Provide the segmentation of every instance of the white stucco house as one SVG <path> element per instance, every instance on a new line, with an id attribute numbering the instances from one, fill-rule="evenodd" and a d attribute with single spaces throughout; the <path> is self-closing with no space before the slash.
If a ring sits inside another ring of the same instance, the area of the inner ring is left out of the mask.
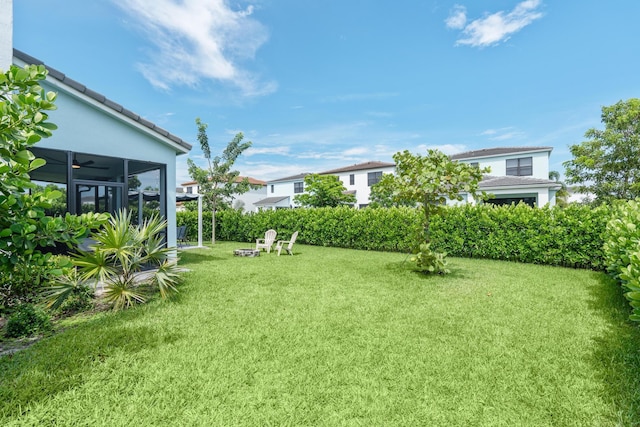
<path id="1" fill-rule="evenodd" d="M 555 205 L 557 191 L 562 187 L 558 183 L 549 179 L 549 158 L 553 147 L 539 146 L 532 146 L 528 147 L 500 147 L 469 151 L 449 156 L 453 160 L 481 167 L 491 167 L 490 175 L 485 175 L 479 185 L 482 190 L 495 196 L 486 203 L 503 204 L 523 202 L 533 206 Z M 469 195 L 463 193 L 464 202 L 471 203 L 476 203 Z"/>
<path id="2" fill-rule="evenodd" d="M 377 183 L 384 173 L 393 173 L 395 169 L 395 163 L 375 161 L 362 163 L 321 172 L 318 175 L 336 175 L 343 184 L 347 192 L 355 195 L 357 200 L 353 207 L 365 207 L 370 203 L 369 199 L 371 186 Z M 296 208 L 295 196 L 305 192 L 304 179 L 309 173 L 303 173 L 273 180 L 267 182 L 267 197 L 257 203 L 258 209 L 269 209 Z"/>
<path id="3" fill-rule="evenodd" d="M 368 206 L 370 199 L 371 187 L 380 181 L 383 174 L 390 174 L 395 172 L 395 163 L 376 161 L 367 162 L 321 172 L 320 175 L 336 175 L 340 179 L 347 191 L 355 195 L 357 200 L 355 206 L 361 208 Z"/>
<path id="4" fill-rule="evenodd" d="M 268 180 L 266 188 L 267 192 L 266 197 L 260 200 L 254 204 L 258 210 L 271 210 L 287 208 L 296 208 L 298 206 L 294 199 L 295 195 L 300 194 L 304 192 L 304 177 L 310 173 L 303 173 L 269 181 Z"/>
<path id="5" fill-rule="evenodd" d="M 135 223 L 151 212 L 157 212 L 167 220 L 166 241 L 168 246 L 176 246 L 176 156 L 189 153 L 191 144 L 161 128 L 119 104 L 77 82 L 56 69 L 12 47 L 12 0 L 0 0 L 0 70 L 7 70 L 11 64 L 22 67 L 28 64 L 44 64 L 49 73 L 45 81 L 40 83 L 45 90 L 57 93 L 56 110 L 49 112 L 50 121 L 58 126 L 52 137 L 43 139 L 32 150 L 35 155 L 46 160 L 47 164 L 31 173 L 31 179 L 42 184 L 54 184 L 66 192 L 67 211 L 76 214 L 92 211 L 113 213 L 122 208 L 128 208 L 137 214 L 132 218 Z"/>
<path id="6" fill-rule="evenodd" d="M 232 207 L 235 209 L 241 209 L 249 212 L 258 210 L 256 203 L 264 199 L 267 194 L 267 182 L 250 177 L 246 177 L 249 183 L 252 187 L 248 192 L 241 194 L 237 194 L 233 196 Z M 182 192 L 186 194 L 199 194 L 199 187 L 196 181 L 190 181 L 181 184 Z M 245 177 L 240 176 L 235 180 L 238 182 L 242 181 Z"/>
<path id="7" fill-rule="evenodd" d="M 481 168 L 491 167 L 490 175 L 485 175 L 480 183 L 480 189 L 494 196 L 484 203 L 505 204 L 523 202 L 533 206 L 555 205 L 555 193 L 561 188 L 558 183 L 549 179 L 549 157 L 553 147 L 537 146 L 527 147 L 499 147 L 464 152 L 449 156 L 453 160 L 474 165 Z M 371 161 L 321 172 L 320 175 L 337 175 L 346 190 L 356 196 L 357 201 L 354 207 L 361 208 L 368 206 L 370 202 L 371 186 L 377 183 L 383 175 L 395 173 L 395 163 Z M 254 204 L 260 209 L 297 208 L 294 196 L 304 192 L 304 179 L 308 172 L 267 182 L 267 197 Z M 451 201 L 447 203 L 454 205 L 460 203 L 477 203 L 470 195 L 463 193 L 463 202 Z"/>

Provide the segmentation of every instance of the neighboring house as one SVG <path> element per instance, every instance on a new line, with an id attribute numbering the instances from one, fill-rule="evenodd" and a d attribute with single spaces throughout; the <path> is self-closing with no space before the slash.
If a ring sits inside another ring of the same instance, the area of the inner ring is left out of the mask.
<path id="1" fill-rule="evenodd" d="M 55 184 L 66 193 L 67 210 L 75 215 L 90 211 L 114 213 L 124 207 L 135 213 L 133 220 L 138 223 L 143 217 L 143 213 L 156 212 L 168 221 L 166 237 L 168 246 L 176 246 L 175 190 L 176 156 L 188 153 L 191 148 L 190 144 L 100 94 L 93 91 L 50 66 L 45 65 L 49 72 L 48 77 L 40 84 L 45 90 L 57 93 L 56 110 L 49 112 L 50 121 L 58 126 L 52 137 L 41 140 L 32 150 L 35 155 L 46 160 L 48 164 L 31 172 L 31 179 L 41 184 Z M 20 67 L 30 64 L 43 64 L 41 61 L 13 48 L 11 62 Z M 5 49 L 7 40 L 0 37 L 0 50 Z M 6 70 L 10 64 L 2 63 L 0 69 Z M 8 31 L 3 22 L 2 35 Z"/>
<path id="2" fill-rule="evenodd" d="M 394 173 L 396 164 L 387 162 L 371 161 L 331 170 L 319 173 L 322 175 L 336 175 L 343 184 L 347 191 L 355 195 L 357 200 L 355 205 L 360 208 L 366 207 L 370 202 L 371 187 L 379 182 L 383 174 Z"/>
<path id="3" fill-rule="evenodd" d="M 343 184 L 347 192 L 355 195 L 357 200 L 354 206 L 362 208 L 367 206 L 370 202 L 369 198 L 371 187 L 379 181 L 383 173 L 394 173 L 395 163 L 371 161 L 341 168 L 320 172 L 319 175 L 336 175 Z M 294 197 L 305 192 L 304 179 L 309 173 L 303 173 L 296 175 L 278 179 L 267 182 L 267 197 L 256 204 L 261 209 L 269 209 L 292 208 L 298 207 Z"/>
<path id="4" fill-rule="evenodd" d="M 242 209 L 245 211 L 255 211 L 259 207 L 255 204 L 266 197 L 267 193 L 267 182 L 248 177 L 249 184 L 257 188 L 252 188 L 246 193 L 234 195 L 233 198 L 232 207 L 236 209 Z M 182 183 L 182 189 L 185 194 L 199 194 L 199 187 L 196 181 L 189 181 L 191 182 Z M 238 176 L 235 182 L 240 182 L 246 177 Z"/>
<path id="5" fill-rule="evenodd" d="M 294 199 L 295 195 L 300 194 L 304 192 L 304 177 L 310 173 L 302 173 L 296 175 L 270 181 L 267 182 L 267 197 L 260 200 L 254 204 L 258 210 L 272 210 L 286 208 L 293 208 L 298 207 Z"/>
<path id="6" fill-rule="evenodd" d="M 555 194 L 562 187 L 556 182 L 548 179 L 549 171 L 549 157 L 553 147 L 503 147 L 470 151 L 449 156 L 451 159 L 470 164 L 480 168 L 491 167 L 490 175 L 485 175 L 479 185 L 480 190 L 494 195 L 487 203 L 504 204 L 523 202 L 533 206 L 555 205 Z M 355 207 L 366 207 L 370 202 L 371 186 L 377 183 L 383 175 L 395 173 L 395 163 L 371 161 L 321 172 L 320 175 L 334 175 L 338 177 L 347 191 L 355 195 L 357 200 Z M 260 209 L 273 209 L 298 207 L 293 197 L 304 192 L 304 178 L 309 173 L 304 173 L 267 182 L 267 197 L 254 204 Z M 476 203 L 468 194 L 462 192 L 463 202 L 449 202 L 449 204 Z"/>
<path id="7" fill-rule="evenodd" d="M 476 150 L 460 153 L 450 156 L 451 159 L 476 166 L 482 168 L 490 166 L 491 170 L 489 175 L 484 176 L 479 186 L 481 190 L 494 195 L 487 203 L 502 204 L 517 203 L 521 201 L 530 205 L 541 207 L 548 203 L 552 206 L 555 205 L 555 194 L 561 187 L 558 183 L 549 179 L 549 157 L 553 147 L 539 146 L 537 147 L 505 147 Z M 464 202 L 476 203 L 468 194 L 463 193 Z"/>

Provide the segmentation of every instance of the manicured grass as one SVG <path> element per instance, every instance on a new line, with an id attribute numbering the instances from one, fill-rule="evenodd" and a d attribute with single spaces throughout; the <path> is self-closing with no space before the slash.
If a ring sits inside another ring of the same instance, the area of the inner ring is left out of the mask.
<path id="1" fill-rule="evenodd" d="M 218 243 L 214 248 L 182 252 L 182 265 L 190 269 L 178 299 L 168 303 L 155 302 L 123 313 L 108 313 L 83 321 L 25 351 L 0 360 L 0 425 L 130 425 L 134 426 L 283 425 L 591 426 L 637 425 L 640 420 L 640 331 L 626 320 L 629 309 L 618 288 L 596 272 L 482 260 L 450 259 L 451 275 L 428 277 L 411 271 L 405 255 L 295 245 L 296 256 L 261 255 L 257 258 L 233 258 L 232 250 L 248 244 Z"/>

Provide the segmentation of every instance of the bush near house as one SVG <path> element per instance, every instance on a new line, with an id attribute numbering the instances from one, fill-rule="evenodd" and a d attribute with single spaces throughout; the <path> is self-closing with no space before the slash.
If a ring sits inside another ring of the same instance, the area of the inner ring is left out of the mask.
<path id="1" fill-rule="evenodd" d="M 451 256 L 493 259 L 601 270 L 605 268 L 603 253 L 604 234 L 610 211 L 607 207 L 594 208 L 576 205 L 564 209 L 552 208 L 531 208 L 523 204 L 515 206 L 468 205 L 446 208 L 442 214 L 433 218 L 431 226 L 431 244 L 434 250 L 446 252 Z M 252 242 L 270 228 L 277 229 L 279 237 L 287 237 L 299 229 L 298 242 L 307 244 L 369 250 L 409 252 L 416 242 L 415 224 L 419 222 L 419 210 L 406 207 L 355 210 L 347 207 L 338 208 L 288 209 L 245 214 L 234 210 L 226 210 L 219 213 L 217 234 L 221 240 Z M 189 225 L 190 239 L 195 239 L 197 231 L 197 212 L 179 212 L 178 225 Z M 204 213 L 203 223 L 211 219 Z"/>

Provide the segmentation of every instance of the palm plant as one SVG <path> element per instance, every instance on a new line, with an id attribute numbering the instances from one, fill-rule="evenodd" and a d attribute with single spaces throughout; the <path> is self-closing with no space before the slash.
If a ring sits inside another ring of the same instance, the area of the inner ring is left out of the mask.
<path id="1" fill-rule="evenodd" d="M 157 287 L 162 298 L 166 298 L 177 291 L 176 286 L 179 280 L 177 260 L 169 256 L 172 249 L 164 246 L 162 239 L 162 233 L 167 223 L 155 215 L 145 220 L 143 224 L 136 226 L 131 224 L 131 215 L 125 209 L 113 216 L 98 232 L 91 236 L 95 242 L 89 251 L 79 250 L 72 262 L 77 266 L 82 280 L 98 282 L 105 288 L 104 299 L 117 310 L 147 301 L 144 292 L 145 285 Z"/>

